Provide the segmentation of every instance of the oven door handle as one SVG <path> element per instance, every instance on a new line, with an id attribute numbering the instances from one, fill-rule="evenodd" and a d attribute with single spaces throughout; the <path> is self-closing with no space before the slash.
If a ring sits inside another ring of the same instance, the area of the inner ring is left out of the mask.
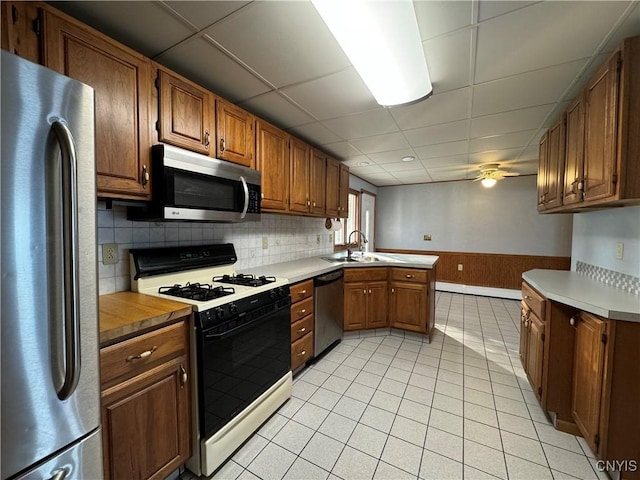
<path id="1" fill-rule="evenodd" d="M 240 176 L 240 180 L 242 183 L 244 195 L 244 205 L 240 218 L 243 219 L 245 218 L 248 210 L 249 204 L 249 193 L 248 186 L 246 180 L 244 176 Z"/>
<path id="2" fill-rule="evenodd" d="M 285 309 L 290 309 L 290 304 L 283 307 L 278 308 L 264 316 L 260 317 L 248 322 L 221 333 L 216 334 L 208 333 L 205 330 L 203 333 L 203 337 L 205 341 L 213 341 L 220 340 L 253 326 L 259 323 L 262 323 L 265 319 L 274 315 Z"/>

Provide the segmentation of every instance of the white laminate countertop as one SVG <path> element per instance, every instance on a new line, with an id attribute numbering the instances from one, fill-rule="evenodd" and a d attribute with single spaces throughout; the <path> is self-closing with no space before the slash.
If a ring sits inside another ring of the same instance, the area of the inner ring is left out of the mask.
<path id="1" fill-rule="evenodd" d="M 411 268 L 432 269 L 440 257 L 429 255 L 392 254 L 370 253 L 365 253 L 363 261 L 347 262 L 339 261 L 339 258 L 346 256 L 346 251 L 325 256 L 312 257 L 291 261 L 267 265 L 250 269 L 245 273 L 252 273 L 256 275 L 267 275 L 285 278 L 291 283 L 302 281 L 316 276 L 343 268 L 382 267 L 393 266 Z M 359 252 L 353 257 L 360 257 Z"/>
<path id="2" fill-rule="evenodd" d="M 640 297 L 573 271 L 548 270 L 534 269 L 523 273 L 522 278 L 540 293 L 549 299 L 559 302 L 602 317 L 617 320 L 640 322 Z"/>

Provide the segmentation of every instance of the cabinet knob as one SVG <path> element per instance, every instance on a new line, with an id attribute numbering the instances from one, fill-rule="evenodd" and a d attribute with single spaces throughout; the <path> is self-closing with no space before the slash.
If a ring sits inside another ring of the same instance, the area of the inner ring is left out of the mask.
<path id="1" fill-rule="evenodd" d="M 391 291 L 392 294 L 396 293 L 395 292 L 395 288 L 392 288 Z"/>
<path id="2" fill-rule="evenodd" d="M 367 290 L 365 288 L 363 291 L 363 294 L 367 295 L 365 294 L 367 294 Z"/>
<path id="3" fill-rule="evenodd" d="M 306 351 L 303 350 L 301 353 L 297 354 L 298 357 L 302 357 L 302 356 L 306 355 Z"/>
<path id="4" fill-rule="evenodd" d="M 224 152 L 225 150 L 225 142 L 224 138 L 221 138 L 220 141 L 220 152 Z"/>
<path id="5" fill-rule="evenodd" d="M 305 290 L 301 290 L 298 294 L 299 296 L 303 296 L 307 293 L 306 288 Z"/>
<path id="6" fill-rule="evenodd" d="M 576 326 L 577 322 L 577 318 L 576 316 L 572 316 L 569 321 L 570 325 L 574 327 Z"/>
<path id="7" fill-rule="evenodd" d="M 313 203 L 313 207 L 316 207 L 316 203 L 315 200 Z"/>
<path id="8" fill-rule="evenodd" d="M 143 165 L 142 168 L 141 179 L 141 183 L 145 188 L 150 178 L 148 170 L 146 165 Z"/>
<path id="9" fill-rule="evenodd" d="M 415 278 L 415 276 L 410 274 L 406 274 L 405 276 L 407 279 L 414 278 Z"/>
<path id="10" fill-rule="evenodd" d="M 307 200 L 307 206 L 310 206 L 311 204 L 310 200 Z"/>
<path id="11" fill-rule="evenodd" d="M 306 309 L 303 309 L 298 312 L 298 316 L 301 316 L 305 314 L 306 313 Z"/>
<path id="12" fill-rule="evenodd" d="M 528 300 L 532 299 L 531 298 L 530 296 L 526 295 L 523 297 Z"/>
<path id="13" fill-rule="evenodd" d="M 306 331 L 306 327 L 304 327 L 298 330 L 297 329 L 297 333 L 304 333 Z"/>
<path id="14" fill-rule="evenodd" d="M 204 145 L 205 149 L 207 149 L 208 151 L 210 144 L 210 134 L 208 130 L 205 130 Z"/>
<path id="15" fill-rule="evenodd" d="M 370 290 L 369 288 L 368 293 L 371 294 L 372 292 L 371 288 Z"/>

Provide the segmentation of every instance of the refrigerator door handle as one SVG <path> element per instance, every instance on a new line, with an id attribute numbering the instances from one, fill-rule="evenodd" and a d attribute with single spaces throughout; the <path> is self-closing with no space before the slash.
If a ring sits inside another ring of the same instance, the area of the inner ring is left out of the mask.
<path id="1" fill-rule="evenodd" d="M 68 127 L 60 121 L 54 121 L 51 127 L 61 151 L 62 157 L 63 202 L 62 200 L 64 275 L 64 314 L 65 370 L 64 383 L 57 393 L 59 400 L 66 400 L 72 395 L 76 388 L 80 377 L 80 338 L 78 275 L 78 235 L 77 214 L 78 210 L 77 199 L 77 158 L 74 139 Z"/>

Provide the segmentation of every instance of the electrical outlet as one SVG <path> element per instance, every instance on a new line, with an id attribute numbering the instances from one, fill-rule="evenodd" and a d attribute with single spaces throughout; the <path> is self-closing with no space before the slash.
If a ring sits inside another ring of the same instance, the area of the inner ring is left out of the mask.
<path id="1" fill-rule="evenodd" d="M 102 245 L 102 261 L 104 265 L 112 265 L 118 263 L 118 243 L 107 243 Z"/>
<path id="2" fill-rule="evenodd" d="M 618 242 L 616 246 L 616 251 L 615 258 L 618 259 L 622 260 L 623 259 L 624 249 L 624 243 L 622 242 Z"/>
<path id="3" fill-rule="evenodd" d="M 334 241 L 334 235 L 333 233 L 329 233 L 328 236 L 328 242 L 332 244 Z"/>
<path id="4" fill-rule="evenodd" d="M 457 269 L 459 271 L 463 271 L 463 264 L 458 264 Z"/>
<path id="5" fill-rule="evenodd" d="M 262 236 L 262 249 L 268 249 L 268 237 L 264 236 L 263 238 Z"/>
<path id="6" fill-rule="evenodd" d="M 423 240 L 426 241 L 430 241 L 432 240 L 432 236 L 430 234 L 426 234 L 423 236 Z"/>

